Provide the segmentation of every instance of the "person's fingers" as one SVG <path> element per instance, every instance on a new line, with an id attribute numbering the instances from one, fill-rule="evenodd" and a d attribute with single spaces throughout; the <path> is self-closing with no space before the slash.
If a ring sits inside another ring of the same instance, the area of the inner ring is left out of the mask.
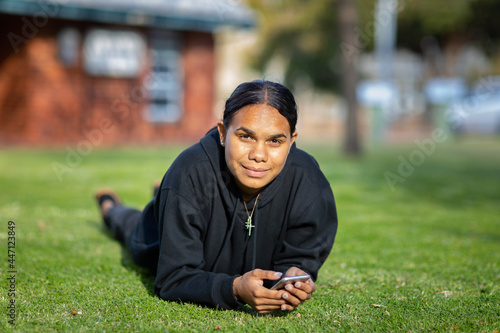
<path id="1" fill-rule="evenodd" d="M 285 304 L 281 305 L 281 306 L 280 310 L 287 311 L 292 311 L 296 308 L 295 307 L 289 304 Z"/>
<path id="2" fill-rule="evenodd" d="M 259 313 L 267 313 L 272 312 L 278 310 L 289 311 L 293 311 L 296 307 L 289 303 L 283 302 L 283 299 L 280 304 L 262 304 L 264 305 L 255 306 L 254 309 Z"/>
<path id="3" fill-rule="evenodd" d="M 286 300 L 280 297 L 281 298 L 273 298 L 257 297 L 253 300 L 254 302 L 252 306 L 252 307 L 260 313 L 265 313 L 274 311 L 279 310 L 285 303 L 286 305 Z"/>
<path id="4" fill-rule="evenodd" d="M 283 305 L 278 305 L 280 306 L 270 306 L 256 307 L 255 309 L 259 314 L 263 314 L 273 312 L 277 310 L 282 309 Z"/>
<path id="5" fill-rule="evenodd" d="M 268 270 L 256 269 L 252 271 L 252 275 L 257 278 L 271 280 L 275 280 L 279 279 L 282 275 L 282 274 L 283 273 L 270 270 Z"/>
<path id="6" fill-rule="evenodd" d="M 307 275 L 308 273 L 303 270 L 298 268 L 299 267 L 291 267 L 286 271 L 285 276 L 294 276 L 303 275 Z"/>
<path id="7" fill-rule="evenodd" d="M 254 304 L 253 307 L 256 311 L 260 313 L 264 312 L 268 312 L 275 311 L 281 309 L 282 305 L 287 303 L 283 300 L 270 300 L 266 302 L 265 301 L 257 302 L 255 302 L 259 304 Z"/>
<path id="8" fill-rule="evenodd" d="M 293 284 L 294 287 L 298 289 L 300 289 L 309 294 L 312 294 L 316 289 L 316 287 L 313 281 L 309 279 L 309 280 L 305 282 L 301 282 L 299 281 Z"/>
<path id="9" fill-rule="evenodd" d="M 316 291 L 316 286 L 313 280 L 312 279 L 308 279 L 310 280 L 306 281 L 306 285 L 307 284 L 312 288 L 311 293 L 315 291 Z"/>
<path id="10" fill-rule="evenodd" d="M 289 292 L 285 292 L 282 296 L 282 297 L 286 302 L 294 307 L 296 307 L 301 304 L 305 302 L 296 296 L 296 295 Z"/>
<path id="11" fill-rule="evenodd" d="M 278 279 L 282 273 L 257 269 L 246 273 L 242 276 L 235 278 L 233 285 L 233 291 L 237 299 L 246 303 L 260 313 L 264 313 L 279 310 L 287 301 L 281 297 L 285 291 L 283 290 L 278 291 L 276 290 L 271 290 L 263 286 L 263 279 Z"/>
<path id="12" fill-rule="evenodd" d="M 303 289 L 295 288 L 292 284 L 288 285 L 285 288 L 291 295 L 298 299 L 300 303 L 302 303 L 306 300 L 311 298 L 311 294 L 308 293 L 302 290 Z"/>

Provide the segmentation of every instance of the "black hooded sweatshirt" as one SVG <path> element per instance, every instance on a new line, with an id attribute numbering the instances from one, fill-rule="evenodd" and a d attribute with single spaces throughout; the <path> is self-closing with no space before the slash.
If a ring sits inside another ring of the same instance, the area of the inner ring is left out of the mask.
<path id="1" fill-rule="evenodd" d="M 158 194 L 143 216 L 149 216 L 154 219 L 159 231 L 159 255 L 155 283 L 155 292 L 164 300 L 192 302 L 225 309 L 232 309 L 241 305 L 233 294 L 233 281 L 236 277 L 256 268 L 285 272 L 291 267 L 295 266 L 309 273 L 315 281 L 319 270 L 331 251 L 337 230 L 337 214 L 333 195 L 330 185 L 313 157 L 298 148 L 293 144 L 283 170 L 260 194 L 252 220 L 254 225 L 250 236 L 245 224 L 248 217 L 241 194 L 225 162 L 224 149 L 219 142 L 218 131 L 212 130 L 197 144 L 180 153 L 165 175 Z M 255 199 L 247 204 L 249 211 L 254 207 Z"/>

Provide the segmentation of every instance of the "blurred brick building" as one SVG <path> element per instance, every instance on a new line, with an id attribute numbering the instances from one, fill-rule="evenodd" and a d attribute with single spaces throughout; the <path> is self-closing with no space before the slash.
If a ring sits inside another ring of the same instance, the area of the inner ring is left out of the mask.
<path id="1" fill-rule="evenodd" d="M 87 140 L 94 144 L 148 143 L 197 140 L 214 124 L 215 66 L 214 31 L 223 24 L 241 27 L 253 26 L 252 14 L 234 1 L 194 0 L 187 1 L 79 0 L 2 0 L 0 6 L 0 144 L 59 145 Z"/>

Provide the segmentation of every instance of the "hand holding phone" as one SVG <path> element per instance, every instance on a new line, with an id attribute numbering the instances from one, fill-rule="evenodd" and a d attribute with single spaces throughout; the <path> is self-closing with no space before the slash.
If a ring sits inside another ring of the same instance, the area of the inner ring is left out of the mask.
<path id="1" fill-rule="evenodd" d="M 310 279 L 310 275 L 306 274 L 305 275 L 291 276 L 286 276 L 282 278 L 274 285 L 269 289 L 274 290 L 275 290 L 283 288 L 286 284 L 294 283 L 298 281 L 304 282 Z"/>

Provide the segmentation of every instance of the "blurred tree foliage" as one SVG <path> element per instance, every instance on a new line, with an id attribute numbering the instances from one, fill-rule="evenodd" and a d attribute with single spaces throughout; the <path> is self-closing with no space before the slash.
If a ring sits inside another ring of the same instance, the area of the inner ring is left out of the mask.
<path id="1" fill-rule="evenodd" d="M 339 79 L 340 72 L 337 66 L 340 56 L 339 52 L 338 19 L 336 15 L 336 0 L 307 1 L 303 0 L 248 0 L 249 4 L 261 14 L 261 20 L 258 26 L 260 39 L 255 54 L 250 55 L 251 66 L 264 73 L 266 68 L 275 58 L 284 63 L 284 82 L 292 91 L 303 80 L 308 80 L 317 88 L 330 91 L 337 91 L 339 87 Z"/>
<path id="2" fill-rule="evenodd" d="M 444 38 L 453 34 L 463 32 L 465 28 L 465 24 L 469 10 L 469 6 L 470 0 L 425 0 L 411 1 L 405 0 L 400 2 L 400 10 L 398 13 L 398 32 L 397 43 L 399 47 L 405 47 L 417 52 L 421 51 L 420 43 L 423 37 L 431 35 L 439 39 Z"/>
<path id="3" fill-rule="evenodd" d="M 264 73 L 267 66 L 275 59 L 282 60 L 284 67 L 284 83 L 292 89 L 306 79 L 318 90 L 339 91 L 341 72 L 339 68 L 341 53 L 337 10 L 339 0 L 246 0 L 261 15 L 261 21 L 258 27 L 260 45 L 252 56 L 251 66 Z M 398 20 L 397 45 L 420 53 L 422 37 L 433 35 L 443 46 L 450 38 L 460 36 L 481 46 L 491 55 L 497 52 L 497 45 L 500 38 L 500 20 L 497 16 L 500 12 L 500 0 L 398 0 Z M 374 18 L 375 0 L 357 0 L 357 6 L 359 19 L 357 29 L 363 46 L 359 51 L 370 51 L 374 45 L 374 28 L 378 23 Z"/>
<path id="4" fill-rule="evenodd" d="M 416 52 L 422 51 L 420 43 L 423 37 L 431 35 L 437 38 L 443 47 L 451 38 L 459 37 L 463 40 L 474 42 L 490 55 L 494 54 L 497 50 L 496 45 L 500 38 L 500 21 L 498 17 L 500 10 L 500 1 L 496 0 L 425 0 L 413 1 L 407 0 L 401 1 L 402 9 L 398 14 L 398 46 L 408 48 Z"/>
<path id="5" fill-rule="evenodd" d="M 470 2 L 470 9 L 467 21 L 468 26 L 467 30 L 471 32 L 471 37 L 475 40 L 479 41 L 484 50 L 487 51 L 490 56 L 495 54 L 499 51 L 500 37 L 500 22 L 499 18 L 500 8 L 500 1 L 496 0 L 476 0 Z"/>

